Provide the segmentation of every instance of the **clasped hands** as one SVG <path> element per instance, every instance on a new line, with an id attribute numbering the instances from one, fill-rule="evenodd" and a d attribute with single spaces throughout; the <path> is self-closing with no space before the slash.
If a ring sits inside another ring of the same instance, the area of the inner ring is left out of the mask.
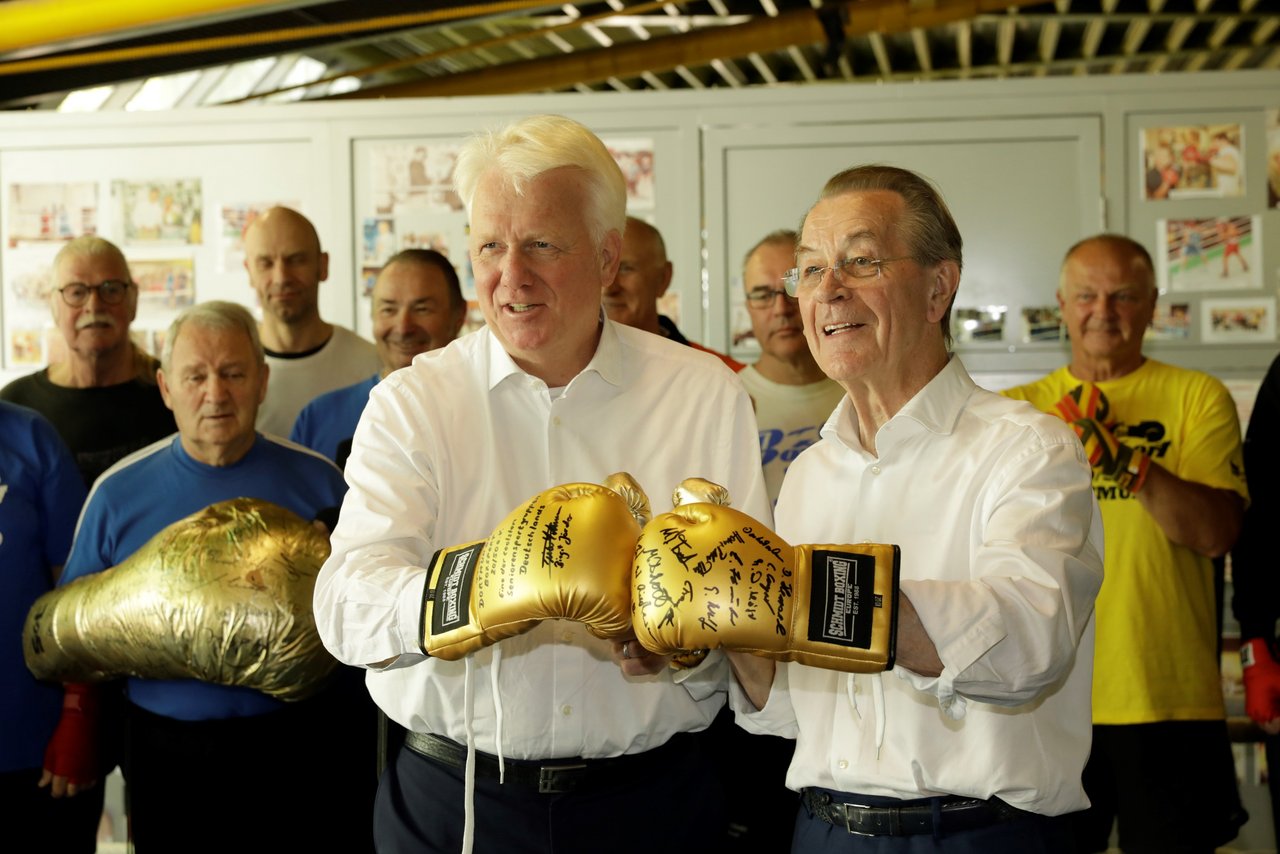
<path id="1" fill-rule="evenodd" d="M 627 675 L 657 673 L 670 660 L 677 668 L 697 665 L 710 649 L 722 648 L 852 672 L 875 672 L 892 667 L 898 596 L 898 547 L 880 544 L 791 546 L 757 520 L 728 506 L 728 492 L 707 480 L 687 479 L 675 492 L 672 511 L 651 519 L 648 501 L 638 484 L 627 475 L 612 475 L 606 485 L 575 483 L 546 489 L 513 511 L 486 540 L 440 550 L 431 562 L 422 611 L 422 648 L 428 655 L 448 660 L 531 629 L 542 619 L 568 619 L 584 623 L 593 634 L 612 643 L 613 657 Z"/>

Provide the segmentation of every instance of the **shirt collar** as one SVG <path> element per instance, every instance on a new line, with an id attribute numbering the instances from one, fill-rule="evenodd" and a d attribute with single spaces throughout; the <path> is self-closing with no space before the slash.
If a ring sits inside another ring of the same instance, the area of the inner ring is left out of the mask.
<path id="1" fill-rule="evenodd" d="M 603 325 L 596 352 L 579 375 L 594 372 L 611 385 L 620 386 L 623 380 L 623 354 L 616 324 L 608 319 L 602 308 L 598 319 Z M 527 375 L 515 362 L 492 331 L 486 328 L 485 333 L 487 337 L 488 387 L 491 391 L 510 376 Z"/>
<path id="2" fill-rule="evenodd" d="M 905 419 L 916 422 L 931 432 L 945 435 L 952 431 L 976 385 L 958 357 L 951 353 L 946 365 L 881 428 L 877 438 L 877 446 L 881 446 L 881 438 L 897 430 L 889 428 Z M 857 415 L 847 394 L 840 402 L 820 432 L 824 438 L 834 438 L 851 447 L 862 447 L 858 438 Z"/>

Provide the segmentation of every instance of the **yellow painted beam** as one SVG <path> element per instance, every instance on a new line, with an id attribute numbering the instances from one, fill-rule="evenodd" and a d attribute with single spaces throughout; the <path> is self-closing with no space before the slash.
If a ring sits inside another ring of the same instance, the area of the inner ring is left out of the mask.
<path id="1" fill-rule="evenodd" d="M 137 29 L 207 17 L 232 15 L 261 7 L 288 6 L 280 0 L 141 0 L 9 0 L 0 4 L 0 56 L 10 52 L 124 32 Z"/>

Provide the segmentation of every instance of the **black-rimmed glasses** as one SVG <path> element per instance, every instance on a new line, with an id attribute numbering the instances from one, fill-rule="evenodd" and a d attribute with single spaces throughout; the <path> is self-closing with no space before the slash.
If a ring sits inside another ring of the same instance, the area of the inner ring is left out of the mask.
<path id="1" fill-rule="evenodd" d="M 132 283 L 119 280 L 106 280 L 96 285 L 92 285 L 76 282 L 65 285 L 57 290 L 66 304 L 71 307 L 81 307 L 87 303 L 91 292 L 96 290 L 99 298 L 104 303 L 110 305 L 120 304 L 124 299 Z"/>
<path id="2" fill-rule="evenodd" d="M 794 297 L 800 290 L 815 287 L 822 282 L 829 269 L 837 279 L 843 282 L 846 275 L 852 278 L 868 278 L 881 276 L 883 265 L 895 261 L 908 260 L 911 256 L 901 256 L 893 258 L 874 259 L 863 256 L 855 256 L 838 261 L 830 266 L 811 265 L 791 269 L 784 274 L 783 281 L 787 294 Z"/>

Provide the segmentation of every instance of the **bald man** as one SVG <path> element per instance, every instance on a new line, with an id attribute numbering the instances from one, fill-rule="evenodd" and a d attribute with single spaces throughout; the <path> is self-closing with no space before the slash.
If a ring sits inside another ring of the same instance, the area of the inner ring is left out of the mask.
<path id="1" fill-rule="evenodd" d="M 323 321 L 318 308 L 318 285 L 328 277 L 328 254 L 322 251 L 317 232 L 311 222 L 295 210 L 276 206 L 254 221 L 245 232 L 245 266 L 264 313 L 259 330 L 272 378 L 267 396 L 258 413 L 257 429 L 287 437 L 301 409 L 319 394 L 357 382 L 379 370 L 380 362 L 374 345 L 349 330 Z"/>
<path id="2" fill-rule="evenodd" d="M 1057 297 L 1070 335 L 1071 361 L 1040 380 L 1003 392 L 1071 422 L 1093 466 L 1092 485 L 1100 506 L 1106 541 L 1103 587 L 1097 602 L 1097 639 L 1092 696 L 1093 739 L 1082 781 L 1091 807 L 1072 816 L 1077 854 L 1106 850 L 1115 822 L 1121 849 L 1127 852 L 1209 852 L 1232 839 L 1246 818 L 1237 793 L 1219 671 L 1219 615 L 1213 560 L 1227 553 L 1240 531 L 1247 495 L 1236 406 L 1223 383 L 1208 374 L 1159 362 L 1143 354 L 1144 332 L 1150 324 L 1158 298 L 1154 265 L 1145 247 L 1125 235 L 1100 234 L 1078 242 L 1065 254 Z M 1267 644 L 1258 644 L 1257 664 L 1274 667 Z"/>
<path id="3" fill-rule="evenodd" d="M 656 227 L 630 215 L 626 220 L 621 259 L 617 274 L 603 292 L 603 304 L 610 320 L 652 333 L 715 355 L 736 372 L 746 366 L 726 355 L 688 340 L 671 319 L 658 312 L 658 301 L 667 290 L 672 280 L 673 268 L 667 257 L 664 240 Z"/>

